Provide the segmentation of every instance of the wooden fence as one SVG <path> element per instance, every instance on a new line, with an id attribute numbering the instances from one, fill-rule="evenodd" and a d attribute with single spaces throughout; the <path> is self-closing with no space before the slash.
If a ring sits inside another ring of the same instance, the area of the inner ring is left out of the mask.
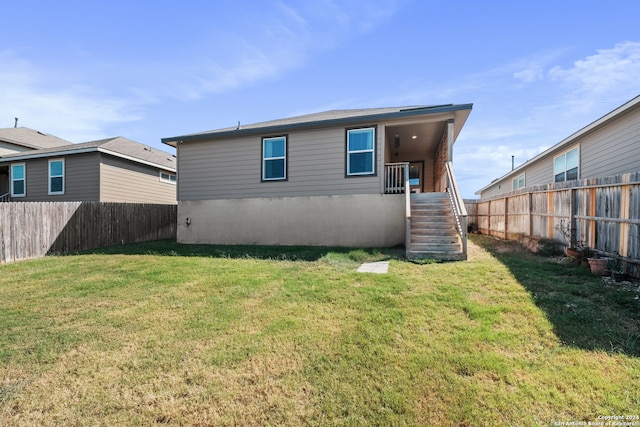
<path id="1" fill-rule="evenodd" d="M 11 202 L 0 204 L 0 263 L 10 262 L 44 256 L 48 254 L 62 254 L 82 250 L 88 250 L 106 246 L 164 239 L 176 239 L 177 209 L 176 205 L 86 202 Z"/>
<path id="2" fill-rule="evenodd" d="M 606 256 L 619 255 L 633 275 L 637 277 L 640 272 L 640 172 L 609 177 L 589 179 L 531 187 L 508 193 L 492 198 L 465 201 L 469 217 L 469 223 L 474 222 L 481 233 L 511 240 L 538 240 L 543 238 L 555 240 L 566 246 L 571 245 L 561 228 L 569 229 L 576 240 Z"/>

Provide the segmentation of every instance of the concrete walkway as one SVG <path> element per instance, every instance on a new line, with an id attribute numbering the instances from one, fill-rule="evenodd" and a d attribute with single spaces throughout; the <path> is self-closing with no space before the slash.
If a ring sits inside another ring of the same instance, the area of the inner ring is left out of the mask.
<path id="1" fill-rule="evenodd" d="M 388 272 L 389 265 L 389 261 L 380 261 L 382 262 L 363 263 L 357 271 L 363 273 L 367 273 L 384 274 Z"/>

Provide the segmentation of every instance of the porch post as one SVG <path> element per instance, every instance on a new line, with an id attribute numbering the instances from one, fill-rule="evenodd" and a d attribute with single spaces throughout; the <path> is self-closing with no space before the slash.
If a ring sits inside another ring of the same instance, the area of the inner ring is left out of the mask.
<path id="1" fill-rule="evenodd" d="M 449 119 L 448 122 L 448 132 L 447 136 L 448 150 L 448 157 L 447 161 L 452 162 L 453 158 L 453 151 L 454 129 L 454 119 Z"/>
<path id="2" fill-rule="evenodd" d="M 385 134 L 386 128 L 385 124 L 379 124 L 376 130 L 377 155 L 377 159 L 378 166 L 377 173 L 379 177 L 382 177 L 379 181 L 380 185 L 380 194 L 385 194 L 385 176 L 386 170 L 385 165 L 386 161 L 385 157 L 386 149 L 385 145 L 386 141 Z"/>

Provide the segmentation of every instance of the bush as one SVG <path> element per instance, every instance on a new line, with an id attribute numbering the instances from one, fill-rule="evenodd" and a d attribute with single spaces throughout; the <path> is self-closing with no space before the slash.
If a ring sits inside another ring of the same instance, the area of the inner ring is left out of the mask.
<path id="1" fill-rule="evenodd" d="M 547 257 L 563 255 L 564 252 L 561 244 L 555 240 L 551 239 L 543 238 L 538 242 L 538 246 L 536 252 L 538 255 Z"/>

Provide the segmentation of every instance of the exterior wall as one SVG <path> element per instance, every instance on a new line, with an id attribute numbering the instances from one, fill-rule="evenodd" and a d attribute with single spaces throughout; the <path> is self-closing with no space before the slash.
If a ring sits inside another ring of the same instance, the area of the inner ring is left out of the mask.
<path id="1" fill-rule="evenodd" d="M 97 201 L 99 196 L 98 163 L 98 153 L 87 153 L 70 156 L 52 157 L 53 158 L 63 158 L 65 162 L 65 171 L 64 180 L 65 192 L 61 195 L 48 195 L 48 158 L 43 158 L 20 161 L 15 163 L 26 163 L 26 197 L 15 198 L 14 201 Z"/>
<path id="2" fill-rule="evenodd" d="M 529 186 L 549 184 L 554 182 L 554 172 L 553 167 L 554 157 L 576 146 L 580 146 L 580 163 L 579 178 L 583 179 L 609 176 L 640 171 L 640 108 L 623 117 L 577 139 L 570 144 L 565 145 L 526 166 L 514 174 L 496 182 L 481 193 L 481 198 L 492 197 L 512 190 L 512 178 L 525 172 L 525 186 Z"/>
<path id="3" fill-rule="evenodd" d="M 587 178 L 637 172 L 640 171 L 640 108 L 634 112 L 612 123 L 601 130 L 585 137 L 581 143 L 581 165 L 580 178 Z"/>
<path id="4" fill-rule="evenodd" d="M 178 225 L 177 238 L 179 243 L 226 244 L 301 245 L 363 247 L 387 247 L 403 244 L 405 236 L 405 195 L 392 195 L 373 194 L 367 195 L 318 196 L 310 197 L 261 198 L 191 201 L 181 201 L 178 205 Z"/>
<path id="5" fill-rule="evenodd" d="M 169 204 L 176 204 L 176 184 L 160 181 L 160 173 L 158 168 L 137 163 L 105 154 L 100 154 L 100 201 L 107 202 L 127 202 Z"/>
<path id="6" fill-rule="evenodd" d="M 209 142 L 186 143 L 178 145 L 179 183 L 178 200 L 203 200 L 274 197 L 318 196 L 358 194 L 373 194 L 382 193 L 384 152 L 384 127 L 378 126 L 376 133 L 377 146 L 376 157 L 376 176 L 346 177 L 346 141 L 345 128 L 315 129 L 287 133 L 287 181 L 261 182 L 261 152 L 262 136 L 276 136 L 274 135 L 260 135 Z"/>

